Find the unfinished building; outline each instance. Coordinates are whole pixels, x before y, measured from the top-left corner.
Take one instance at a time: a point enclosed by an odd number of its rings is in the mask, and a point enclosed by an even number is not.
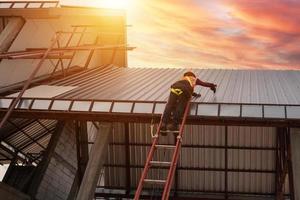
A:
[[[126,15],[121,11],[73,7],[62,7],[56,2],[2,2],[0,13],[2,19],[0,39],[0,72],[0,106],[1,124],[0,163],[10,164],[1,184],[0,194],[16,199],[129,199],[133,198],[156,129],[168,97],[170,84],[181,77],[186,69],[127,68],[127,50],[131,50],[126,41]],[[171,199],[292,199],[300,199],[300,71],[275,71],[195,69],[194,73],[203,80],[216,83],[218,87],[216,94],[209,93],[207,89],[200,88],[202,98],[193,100],[185,128],[180,157],[176,170],[170,195]],[[158,185],[150,184],[145,186],[140,199],[160,199],[162,188]],[[154,168],[149,174],[150,178],[164,179],[168,170],[166,166]],[[174,136],[170,134],[165,137],[160,137],[160,144],[174,144]],[[171,156],[166,149],[157,153],[156,157],[168,161]]]

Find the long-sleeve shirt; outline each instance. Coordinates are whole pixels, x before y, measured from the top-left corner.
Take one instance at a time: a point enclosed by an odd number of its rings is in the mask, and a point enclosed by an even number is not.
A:
[[[184,79],[178,81],[173,84],[172,84],[171,88],[177,89],[176,88],[183,90],[183,94],[184,94],[186,98],[190,98],[193,94],[193,88],[188,80]],[[197,79],[195,85],[200,85],[202,86],[211,88],[215,86],[213,83],[206,82],[202,81],[199,79]]]

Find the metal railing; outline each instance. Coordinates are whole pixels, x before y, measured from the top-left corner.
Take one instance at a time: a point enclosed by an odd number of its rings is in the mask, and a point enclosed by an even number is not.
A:
[[[139,114],[160,115],[164,110],[166,102],[160,101],[141,101],[119,100],[105,100],[83,99],[53,98],[28,98],[22,97],[19,102],[15,107],[16,110],[29,111],[41,111],[79,113],[77,112],[86,113],[108,113]],[[267,119],[273,119],[284,120],[288,119],[295,120],[300,120],[300,105],[270,104],[219,103],[197,102],[192,102],[189,115],[195,117],[201,117],[224,118],[228,117],[233,118],[244,118]],[[0,109],[5,110],[9,108],[15,98],[13,97],[0,97]]]
[[[59,1],[0,1],[0,9],[3,8],[54,8],[59,7]]]

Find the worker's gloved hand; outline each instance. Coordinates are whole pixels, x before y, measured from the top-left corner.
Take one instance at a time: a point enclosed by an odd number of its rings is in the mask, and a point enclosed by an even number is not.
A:
[[[194,92],[192,95],[192,96],[196,98],[200,98],[201,96],[201,94],[199,92],[198,94]]]
[[[214,85],[210,87],[210,88],[215,94],[216,90],[217,85],[216,84],[212,84]]]

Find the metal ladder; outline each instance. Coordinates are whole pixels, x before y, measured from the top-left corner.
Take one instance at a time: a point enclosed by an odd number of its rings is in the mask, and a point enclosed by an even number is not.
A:
[[[158,128],[155,135],[154,134],[152,145],[148,154],[145,165],[136,191],[135,194],[134,200],[136,200],[140,199],[140,197],[142,190],[143,186],[145,183],[154,184],[163,184],[164,188],[161,200],[167,200],[169,197],[173,179],[175,172],[180,151],[182,142],[182,138],[184,130],[184,126],[189,112],[191,97],[187,103],[187,104],[185,109],[183,118],[180,126],[179,131],[166,131],[169,133],[178,133],[178,136],[176,138],[176,145],[162,145],[158,144],[160,133],[161,133],[162,117],[161,118]],[[149,169],[152,166],[169,166],[169,170],[168,172],[167,179],[165,180],[151,179],[146,178],[148,173]],[[157,161],[153,160],[154,154],[154,152],[159,149],[169,150],[173,150],[173,153],[171,162],[161,161]]]

